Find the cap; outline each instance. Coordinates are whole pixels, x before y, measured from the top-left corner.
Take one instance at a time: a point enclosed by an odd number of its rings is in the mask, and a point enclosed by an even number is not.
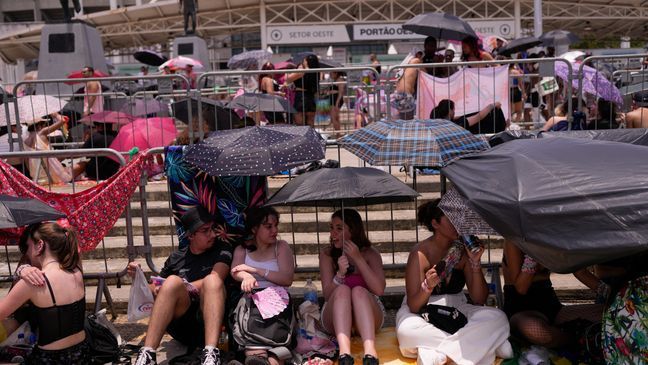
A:
[[[188,210],[182,215],[180,219],[185,229],[186,234],[189,235],[195,233],[198,229],[204,225],[212,222],[215,220],[213,216],[205,208],[201,206],[197,206]]]

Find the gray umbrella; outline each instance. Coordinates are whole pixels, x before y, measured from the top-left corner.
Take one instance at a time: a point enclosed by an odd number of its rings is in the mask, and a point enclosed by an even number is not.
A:
[[[281,171],[317,160],[323,159],[325,155],[325,142],[316,130],[306,126],[273,125],[261,127],[257,126],[231,130],[216,131],[200,143],[188,146],[185,152],[185,160],[213,176],[245,176],[272,175]]]
[[[128,114],[135,116],[143,116],[155,114],[162,112],[168,112],[168,105],[154,99],[133,99],[127,100],[118,98],[109,110],[119,111]]]
[[[397,178],[381,170],[367,167],[347,167],[343,168],[326,168],[308,172],[293,179],[286,184],[270,198],[266,205],[318,206],[355,206],[413,201],[419,194]]]
[[[25,198],[4,195],[0,195],[0,229],[13,228],[29,225],[30,224],[53,220],[66,217],[66,215],[37,199]]]
[[[416,16],[402,25],[403,29],[419,34],[436,37],[438,41],[441,39],[450,40],[461,40],[467,37],[471,37],[478,38],[471,26],[466,22],[456,16],[445,13],[424,13]]]
[[[251,69],[260,69],[264,62],[266,62],[272,57],[272,53],[265,50],[251,50],[253,51],[248,51],[232,56],[228,62],[228,69],[242,69],[246,70]]]
[[[295,113],[296,111],[286,98],[277,95],[273,95],[257,93],[244,93],[234,98],[227,106],[228,108],[235,109],[243,109],[247,111],[255,111],[276,112],[280,113],[284,112],[291,113]]]
[[[543,43],[543,41],[536,37],[526,37],[513,40],[501,48],[498,52],[498,54],[506,56],[526,50],[537,46]]]
[[[539,37],[543,42],[544,46],[551,46],[568,45],[579,42],[580,38],[574,34],[568,31],[564,30],[553,30],[543,34]]]
[[[492,227],[503,236],[517,244],[520,248],[552,271],[563,273],[648,250],[648,151],[646,147],[614,142],[559,138],[513,140],[484,152],[464,157],[442,169],[442,173],[452,181],[471,207]]]

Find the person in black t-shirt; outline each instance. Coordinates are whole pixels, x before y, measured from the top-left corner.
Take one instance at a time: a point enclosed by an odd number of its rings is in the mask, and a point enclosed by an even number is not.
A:
[[[96,180],[106,180],[116,173],[120,167],[119,163],[107,157],[102,156],[100,157],[91,157],[89,161],[83,161],[78,163],[74,166],[73,173],[75,178],[84,172],[89,179]],[[112,131],[112,125],[106,123],[94,122],[92,133],[81,148],[87,149],[92,148],[109,148],[115,138],[117,133]]]
[[[233,249],[230,245],[219,241],[215,246],[216,236],[213,225],[213,218],[205,208],[199,206],[188,211],[180,218],[189,241],[189,245],[173,253],[169,256],[160,272],[160,276],[165,279],[160,286],[150,285],[151,290],[155,296],[155,300],[145,339],[144,345],[140,350],[136,364],[156,364],[156,350],[165,331],[178,341],[189,347],[205,346],[201,358],[202,364],[220,364],[220,354],[216,347],[224,317],[226,302],[226,283],[232,280],[229,274]],[[128,264],[128,272],[133,278],[139,264],[132,262]],[[204,332],[199,330],[204,327]]]

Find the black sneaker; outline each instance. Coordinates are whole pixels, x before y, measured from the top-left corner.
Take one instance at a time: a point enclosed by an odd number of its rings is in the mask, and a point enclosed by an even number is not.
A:
[[[201,357],[201,365],[219,365],[221,364],[220,355],[219,349],[215,348],[213,349],[209,349],[205,348],[202,352]]]
[[[363,358],[363,365],[377,365],[379,364],[379,360],[375,357],[367,354]]]
[[[137,361],[136,359],[135,365],[157,365],[156,357],[156,353],[152,351],[147,350],[143,348],[141,348],[138,354]]]
[[[349,354],[344,354],[339,356],[338,363],[340,365],[354,365],[354,358]]]

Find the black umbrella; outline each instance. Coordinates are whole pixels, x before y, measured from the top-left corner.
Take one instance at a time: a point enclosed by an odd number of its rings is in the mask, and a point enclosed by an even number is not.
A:
[[[235,109],[243,109],[247,111],[255,111],[276,112],[280,113],[284,112],[291,113],[295,113],[296,111],[286,98],[277,95],[273,95],[257,93],[244,93],[235,97],[227,106],[228,108]]]
[[[552,138],[569,138],[595,140],[617,142],[633,144],[637,145],[648,146],[648,129],[640,128],[632,128],[630,129],[580,130],[547,132],[529,131],[506,131],[495,134],[489,138],[489,145],[494,146],[517,139]]]
[[[564,30],[555,30],[544,33],[538,39],[542,40],[544,45],[547,46],[569,45],[580,41],[580,38],[574,34],[568,31]]]
[[[320,59],[319,62],[320,67],[323,68],[340,68],[344,65],[336,61],[328,59]]]
[[[142,51],[138,51],[133,54],[133,56],[137,61],[150,66],[158,67],[168,60],[168,58],[156,52],[148,50],[144,50]]]
[[[435,37],[438,40],[442,39],[449,40],[462,40],[467,37],[471,37],[478,38],[471,26],[466,22],[456,16],[445,13],[433,13],[431,12],[417,15],[402,25],[403,29],[419,34]]]
[[[30,224],[53,220],[66,217],[66,215],[53,208],[39,200],[35,199],[15,197],[6,195],[0,195],[0,229],[13,228],[29,225]]]
[[[296,65],[300,65],[306,57],[310,56],[312,55],[317,56],[317,54],[313,52],[309,51],[304,51],[306,52],[300,52],[292,55],[291,58],[292,62]]]
[[[327,168],[308,172],[293,179],[286,184],[270,198],[266,205],[317,206],[356,206],[413,201],[419,194],[400,180],[390,174],[376,168],[362,167],[345,167],[343,168]]]
[[[211,130],[225,130],[239,128],[244,126],[244,121],[231,109],[227,108],[219,101],[208,98],[201,97],[202,118],[209,124]],[[187,124],[189,124],[188,99],[182,99],[171,104],[173,115],[176,118]],[[192,118],[197,118],[198,114],[198,99],[193,96],[190,100],[192,111]]]
[[[185,160],[213,176],[247,176],[270,175],[317,160],[323,159],[325,155],[325,142],[316,130],[306,126],[276,125],[269,125],[214,132],[207,138],[200,143],[188,146],[185,155]]]
[[[467,200],[469,206],[501,235],[517,244],[520,248],[552,271],[564,273],[648,250],[648,151],[646,147],[614,142],[559,138],[513,140],[484,152],[467,156],[442,169],[442,173],[449,178]]]
[[[537,46],[542,44],[544,42],[536,37],[525,37],[510,41],[507,45],[503,46],[498,52],[498,54],[506,56],[510,56],[512,54],[518,53]]]

